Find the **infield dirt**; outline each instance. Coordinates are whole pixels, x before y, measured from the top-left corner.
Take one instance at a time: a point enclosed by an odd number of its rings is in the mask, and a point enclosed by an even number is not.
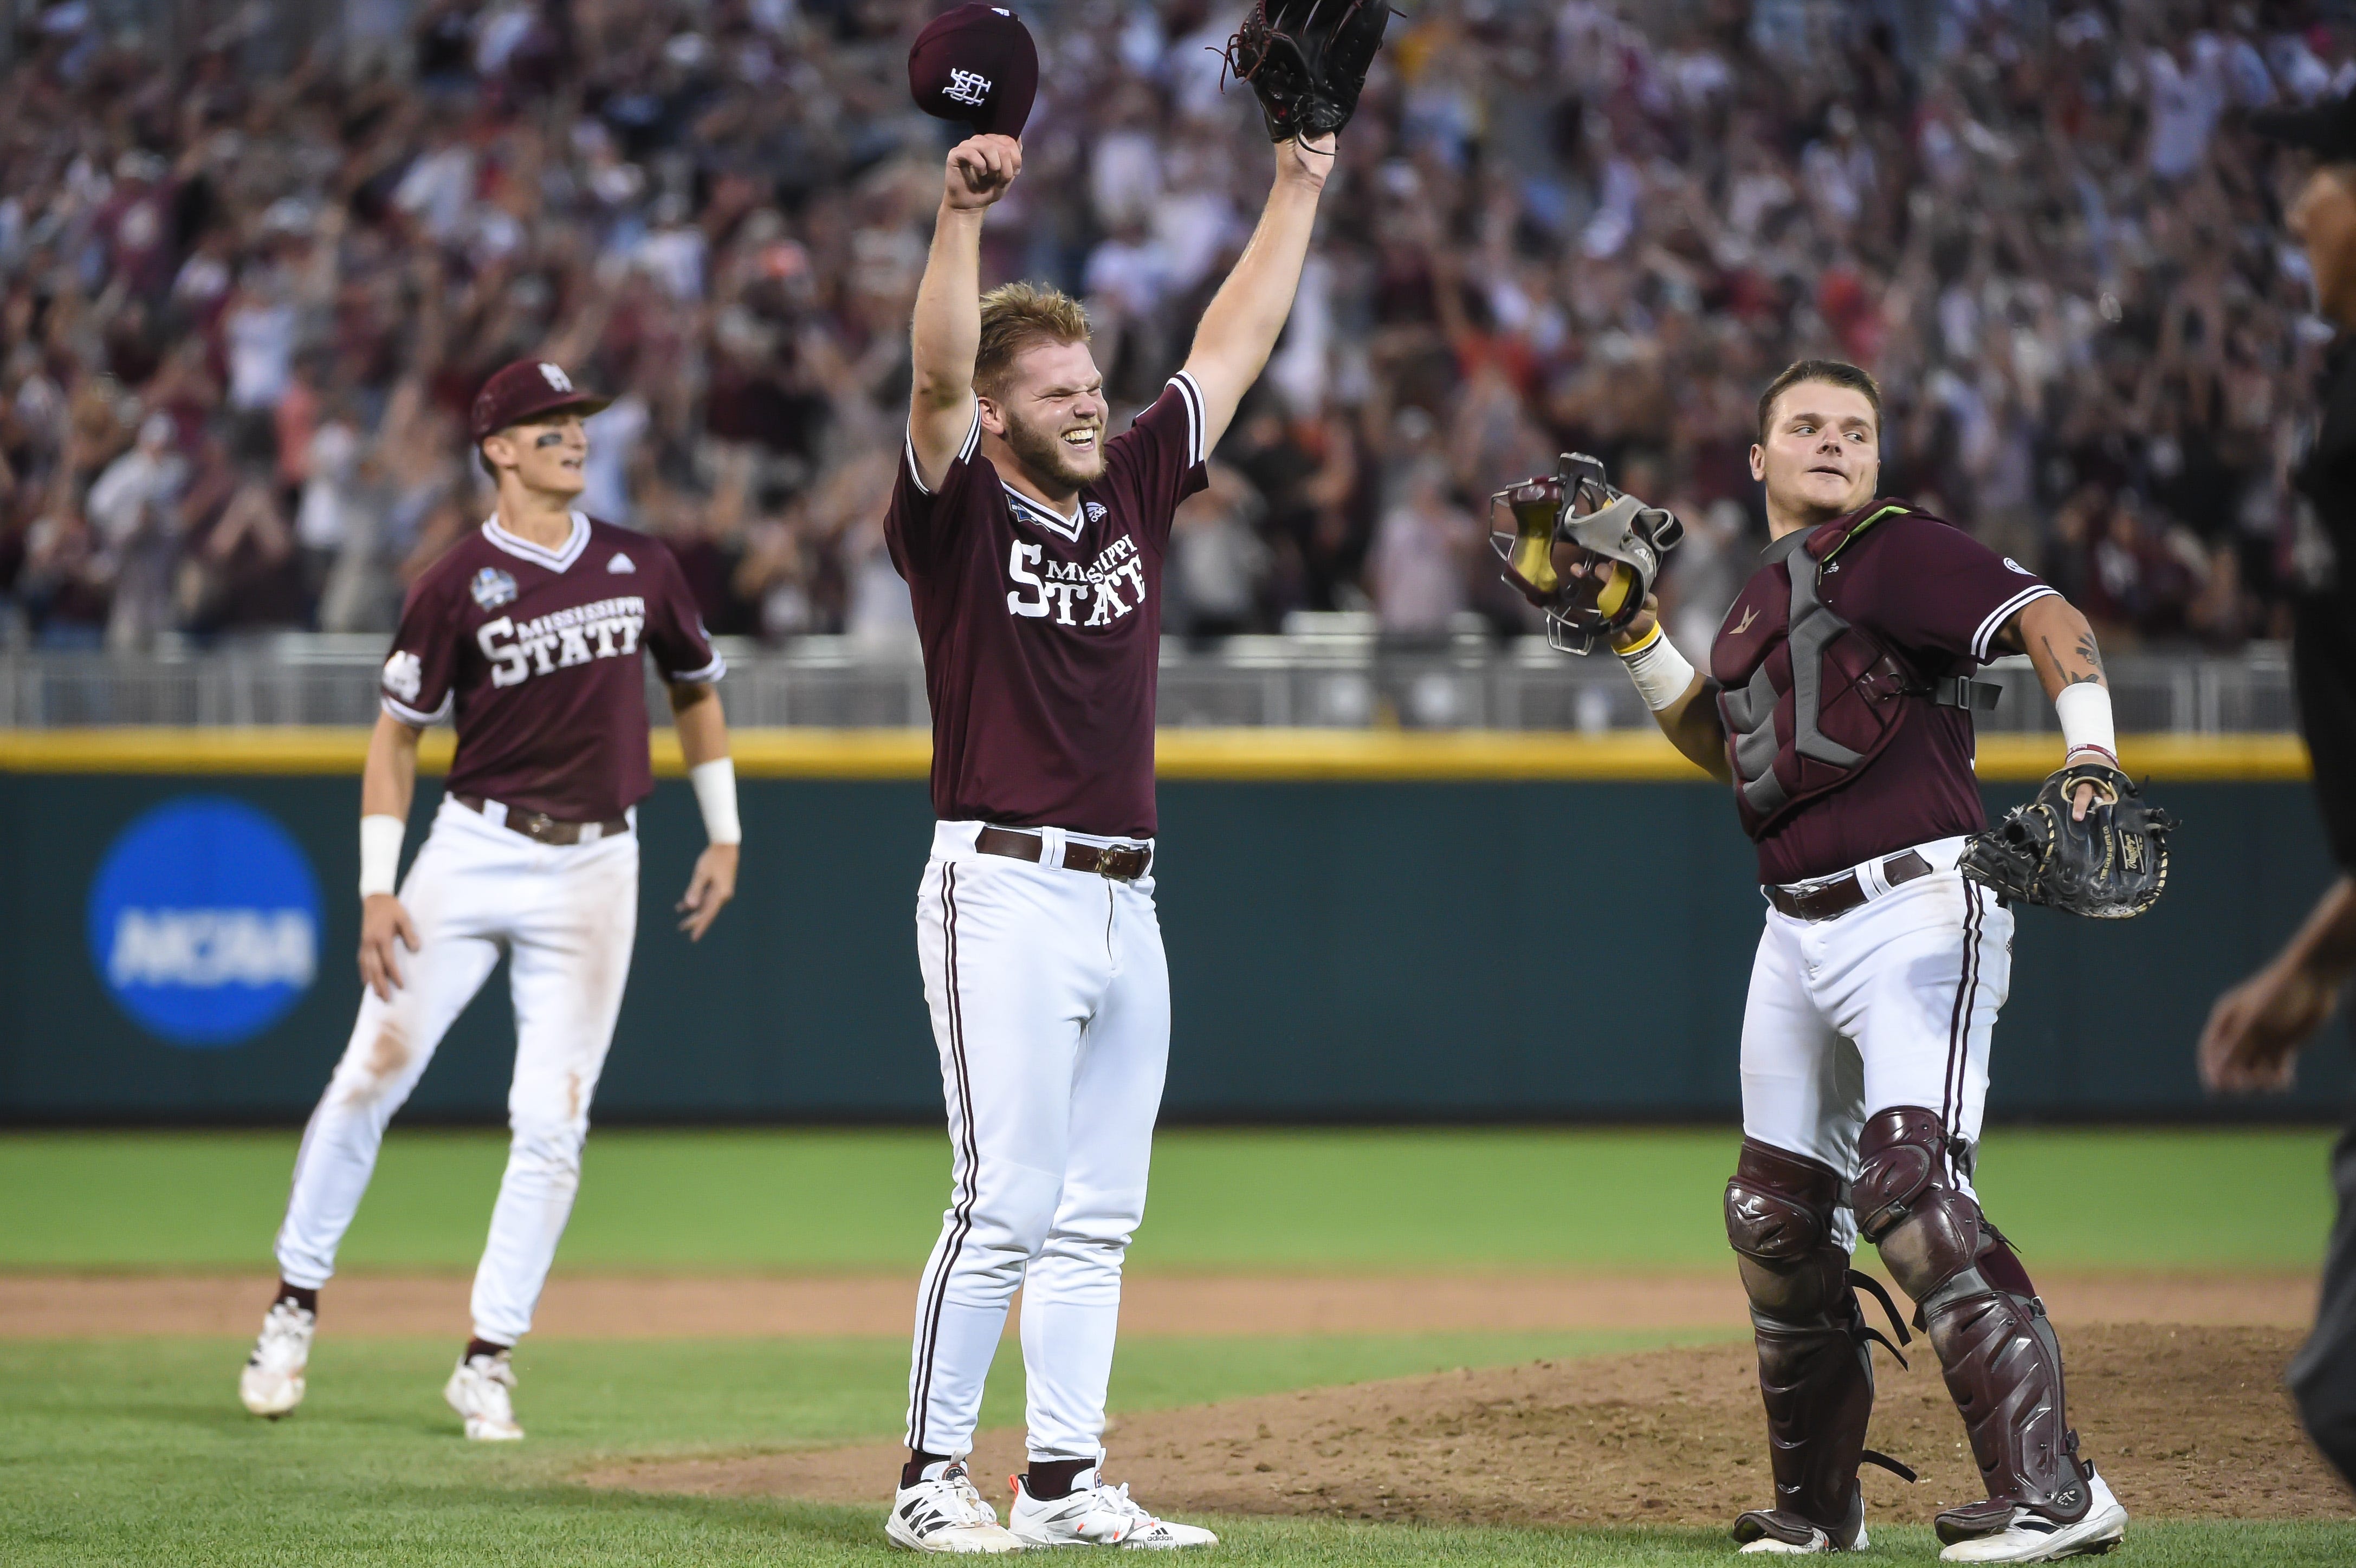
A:
[[[1130,1482],[1157,1510],[1519,1526],[1627,1523],[1720,1525],[1771,1499],[1752,1350],[1744,1343],[1461,1371],[1120,1417],[1108,1434],[1111,1479]],[[2347,1518],[2356,1506],[2303,1442],[2277,1379],[2299,1335],[2284,1328],[2104,1324],[2064,1328],[2072,1418],[2092,1457],[2132,1512],[2148,1519]],[[1864,1472],[1869,1518],[1923,1522],[1938,1509],[1981,1496],[1958,1422],[1927,1354],[1905,1371],[1877,1351],[1880,1388],[1869,1442],[1922,1473],[1913,1487],[1872,1467]],[[766,1496],[881,1507],[904,1451],[893,1445],[627,1464],[592,1472],[591,1485],[701,1495]],[[1023,1463],[1019,1433],[992,1430],[978,1441],[973,1469],[991,1491]]]
[[[1197,1335],[1387,1334],[1622,1329],[1740,1329],[1748,1324],[1746,1304],[1730,1268],[1706,1272],[1495,1274],[1477,1272],[1408,1276],[1134,1274],[1124,1283],[1124,1333]],[[915,1310],[915,1273],[775,1277],[605,1275],[560,1272],[551,1281],[535,1318],[537,1338],[616,1339],[904,1334]],[[0,1275],[0,1338],[166,1334],[252,1334],[275,1286],[271,1275]],[[2057,1321],[2298,1327],[2312,1319],[2316,1286],[2312,1274],[2040,1274],[2040,1285]],[[322,1330],[335,1334],[438,1334],[466,1330],[469,1281],[464,1275],[342,1275],[323,1293]]]

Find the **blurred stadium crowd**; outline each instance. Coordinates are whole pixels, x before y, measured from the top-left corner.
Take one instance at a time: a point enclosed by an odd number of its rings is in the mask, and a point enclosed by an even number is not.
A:
[[[1914,497],[2052,576],[2113,638],[2232,645],[2275,633],[2299,535],[2284,475],[2323,341],[2266,154],[2238,127],[2245,109],[2347,89],[2351,37],[2323,5],[2044,0],[1425,0],[1397,20],[1326,197],[1324,229],[1285,343],[1178,525],[1166,620],[1193,636],[1276,628],[1294,610],[1368,610],[1398,636],[1527,624],[1487,560],[1485,494],[1580,447],[1692,525],[1665,589],[1687,646],[1706,642],[1762,527],[1744,464],[1757,387],[1801,352],[1833,352],[1874,368],[1889,392],[1885,489]],[[589,510],[662,536],[686,564],[714,633],[903,642],[910,617],[879,531],[905,414],[907,316],[924,259],[948,129],[911,109],[903,61],[927,0],[355,0],[324,17],[188,3],[141,30],[62,0],[19,26],[0,93],[0,583],[11,642],[136,648],[162,635],[389,628],[404,584],[489,506],[459,423],[478,379],[510,357],[551,357],[621,400],[594,421]],[[1221,56],[1239,0],[1056,0],[1026,7],[1044,58],[1023,177],[988,230],[987,272],[1055,280],[1088,300],[1119,413],[1155,396],[1265,196],[1269,155],[1248,93],[1221,91]]]

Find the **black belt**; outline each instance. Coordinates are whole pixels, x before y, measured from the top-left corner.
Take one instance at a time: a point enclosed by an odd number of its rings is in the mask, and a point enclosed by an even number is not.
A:
[[[1772,906],[1789,917],[1814,922],[1832,918],[1869,901],[1869,896],[1855,870],[1799,893],[1773,884],[1763,889]],[[1931,874],[1933,868],[1915,850],[1909,849],[1882,861],[1880,869],[1884,881],[1891,887]]]
[[[508,829],[540,843],[557,846],[575,845],[581,841],[585,828],[596,827],[595,838],[610,837],[629,831],[628,819],[621,817],[593,823],[561,821],[541,813],[521,813],[508,807],[503,824]],[[451,797],[468,809],[484,815],[487,803],[483,797],[456,794]]]
[[[1066,839],[1061,863],[1067,869],[1101,875],[1113,881],[1129,882],[1143,876],[1150,866],[1152,851],[1148,846],[1117,845],[1100,848]],[[976,848],[981,853],[1011,858],[1037,863],[1043,859],[1044,843],[1042,835],[984,826],[977,835]]]

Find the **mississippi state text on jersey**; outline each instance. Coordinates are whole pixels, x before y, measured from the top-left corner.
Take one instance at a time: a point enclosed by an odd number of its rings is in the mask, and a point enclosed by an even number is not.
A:
[[[610,821],[652,792],[641,654],[650,654],[666,682],[711,682],[724,674],[724,663],[711,646],[685,579],[660,541],[575,513],[568,541],[554,551],[511,535],[493,518],[454,546],[412,586],[382,677],[382,704],[396,719],[419,727],[455,715],[457,751],[444,788],[569,821]]]
[[[934,726],[933,802],[938,817],[1143,838],[1154,834],[1153,732],[1159,656],[1161,580],[1175,507],[1205,484],[1201,389],[1182,371],[1127,432],[1107,443],[1105,473],[1081,491],[1073,514],[1065,517],[1009,487],[980,451],[979,415],[936,490],[924,487],[911,445],[904,453],[885,523],[894,562],[909,584],[923,649]]]

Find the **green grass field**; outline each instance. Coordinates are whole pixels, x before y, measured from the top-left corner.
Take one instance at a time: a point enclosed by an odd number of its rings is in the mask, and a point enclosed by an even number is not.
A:
[[[305,1409],[287,1423],[254,1422],[233,1400],[241,1342],[212,1338],[0,1341],[0,1564],[882,1563],[879,1510],[591,1491],[573,1478],[595,1461],[631,1456],[756,1450],[890,1437],[905,1394],[905,1348],[897,1324],[871,1339],[528,1343],[518,1352],[530,1441],[509,1449],[464,1445],[437,1394],[453,1347],[441,1340],[323,1339]],[[1162,1139],[1138,1266],[1175,1270],[1398,1270],[1724,1265],[1716,1198],[1735,1141],[1730,1133],[1179,1133]],[[946,1184],[938,1138],[886,1133],[607,1133],[592,1139],[585,1190],[559,1268],[737,1273],[914,1268],[930,1239]],[[1989,1206],[2042,1266],[2303,1268],[2318,1259],[2328,1212],[2320,1132],[1997,1133],[1982,1168]],[[295,1139],[292,1134],[0,1136],[0,1269],[263,1269]],[[1123,1346],[1112,1403],[1130,1411],[1435,1370],[1629,1349],[1669,1336],[1558,1334],[1132,1339]],[[1224,1520],[1220,1563],[1686,1564],[1725,1557],[1719,1531],[1469,1531]],[[502,1157],[494,1136],[427,1133],[395,1136],[346,1255],[356,1269],[470,1268]],[[2139,1522],[2120,1562],[2156,1564],[2346,1563],[2356,1560],[2356,1525],[2171,1526]],[[1928,1562],[1936,1545],[1920,1526],[1876,1526],[1878,1555]],[[985,1422],[1019,1419],[1021,1368],[1006,1354],[993,1375]]]
[[[1740,1139],[1732,1131],[1173,1131],[1157,1140],[1151,1203],[1131,1258],[1139,1269],[1419,1272],[1437,1267],[1723,1267],[1719,1196]],[[948,1145],[939,1134],[909,1132],[615,1132],[592,1136],[582,1194],[559,1266],[572,1269],[769,1272],[913,1269],[931,1243],[948,1192]],[[2328,1134],[2315,1128],[2209,1131],[1997,1131],[1987,1140],[1979,1181],[1989,1211],[2037,1264],[2083,1268],[2303,1268],[2317,1263],[2329,1222]],[[0,1136],[0,1269],[265,1269],[298,1137],[291,1131],[261,1134],[70,1134]],[[505,1154],[497,1134],[429,1131],[394,1134],[342,1259],[355,1270],[472,1270]]]

